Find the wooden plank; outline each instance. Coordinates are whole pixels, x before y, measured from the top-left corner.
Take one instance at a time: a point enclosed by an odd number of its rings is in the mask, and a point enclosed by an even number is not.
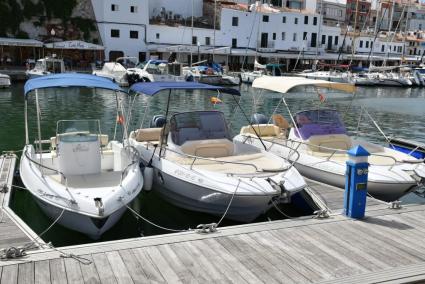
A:
[[[135,249],[131,250],[136,258],[140,264],[140,266],[142,269],[147,278],[150,282],[161,283],[165,283],[165,279],[163,277],[161,273],[156,266],[152,261],[150,257],[148,256],[144,250],[139,248],[140,249]]]
[[[50,267],[49,260],[45,260],[41,261],[38,261],[34,263],[35,279],[35,284],[38,284],[51,283],[50,276]]]
[[[193,275],[193,281],[199,282],[203,282],[203,283],[211,281],[212,279],[208,277],[203,271],[199,263],[197,255],[192,251],[187,251],[182,243],[177,243],[179,244],[174,244],[166,245],[178,258],[181,262],[183,266],[190,271],[191,275]]]
[[[91,263],[89,264],[80,263],[80,267],[84,283],[89,284],[100,283],[100,279],[92,256],[90,255],[83,255],[81,256],[91,261]]]
[[[186,242],[181,244],[182,248],[186,250],[187,255],[194,256],[192,257],[196,259],[197,269],[199,269],[199,273],[202,273],[208,280],[208,282],[231,283],[232,281],[226,277],[226,273],[227,269],[224,269],[221,264],[219,268],[214,265],[214,263],[221,263],[211,256],[208,252],[208,256],[205,256],[202,251],[198,249],[194,242]]]
[[[165,245],[157,246],[158,249],[168,264],[174,271],[177,275],[180,280],[184,283],[195,282],[195,277],[193,273],[192,275],[192,269],[189,268],[191,267],[186,267],[179,257],[176,254],[170,246],[170,245],[166,244]],[[188,264],[193,266],[193,262]],[[179,245],[178,243],[177,246]]]
[[[201,255],[201,259],[204,258],[206,259],[208,264],[210,265],[221,274],[224,278],[232,283],[241,283],[248,282],[241,277],[240,271],[236,270],[237,265],[234,263],[238,261],[233,256],[227,257],[226,252],[222,253],[218,253],[209,246],[205,241],[201,240],[187,242],[198,250]],[[228,265],[221,265],[225,263]]]
[[[93,254],[92,257],[101,282],[102,283],[117,283],[116,279],[113,272],[109,262],[105,254],[103,253],[99,253],[97,254]]]
[[[51,283],[54,284],[60,284],[67,283],[67,280],[65,267],[63,258],[56,258],[58,259],[53,259],[49,261],[50,267],[50,271]]]
[[[72,258],[65,258],[64,261],[65,268],[66,272],[66,276],[69,283],[84,284],[83,276],[81,270],[79,261],[76,260]]]
[[[176,273],[173,268],[171,268],[158,249],[156,245],[155,247],[149,247],[143,248],[143,249],[150,258],[152,262],[156,264],[156,266],[166,281],[172,283],[182,283],[182,282],[179,277]]]
[[[287,242],[283,242],[277,239],[272,235],[268,232],[262,231],[263,232],[252,233],[250,234],[253,238],[257,242],[265,249],[270,248],[274,248],[279,251],[279,255],[282,260],[282,265],[284,264],[290,266],[299,273],[309,280],[307,282],[312,282],[320,280],[326,278],[326,275],[322,275],[320,271],[316,271],[311,263],[308,258],[305,258],[297,252],[295,252]],[[302,263],[305,265],[300,265]]]
[[[125,284],[129,283],[133,283],[133,281],[124,263],[121,258],[120,254],[116,251],[111,251],[113,252],[107,252],[105,253],[107,258],[108,259],[115,277],[117,281],[117,283],[121,283]]]
[[[33,283],[35,282],[34,267],[34,263],[32,262],[29,262],[21,264],[18,267],[18,283],[29,284]]]
[[[16,264],[14,265],[8,265],[3,267],[1,278],[1,283],[13,284],[18,282],[18,265]]]
[[[131,277],[134,283],[146,283],[149,281],[140,264],[136,257],[135,257],[133,252],[130,250],[120,250],[119,253],[123,262],[124,262]]]

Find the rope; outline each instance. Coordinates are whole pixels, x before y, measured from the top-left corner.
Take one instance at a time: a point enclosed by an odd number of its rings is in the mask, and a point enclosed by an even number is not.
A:
[[[242,180],[238,179],[238,183],[234,192],[233,193],[228,205],[223,215],[217,223],[216,227],[218,227],[223,220],[227,214],[230,207],[233,201],[234,197],[235,196],[238,189],[240,185],[241,181]]]
[[[272,203],[272,204],[278,212],[284,216],[285,217],[289,219],[296,218],[291,216],[290,216],[286,214],[282,211],[280,209],[274,201],[275,200],[271,199]]]

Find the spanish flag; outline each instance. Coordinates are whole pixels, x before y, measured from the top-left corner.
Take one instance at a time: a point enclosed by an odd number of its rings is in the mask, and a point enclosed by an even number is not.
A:
[[[217,104],[221,104],[222,103],[221,99],[220,99],[217,97],[211,97],[210,100],[211,103],[215,105]]]

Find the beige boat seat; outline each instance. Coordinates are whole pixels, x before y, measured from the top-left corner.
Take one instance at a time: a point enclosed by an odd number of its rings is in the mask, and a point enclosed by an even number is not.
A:
[[[227,139],[209,139],[207,140],[197,140],[187,141],[181,145],[182,152],[189,155],[210,158],[225,157],[233,155],[234,150],[234,146],[232,142]]]
[[[104,147],[108,145],[109,139],[107,134],[101,134],[100,137],[100,141],[101,147]],[[51,149],[56,149],[57,145],[57,136],[55,136],[50,138]]]
[[[160,128],[147,128],[139,129],[136,131],[135,138],[137,142],[145,142],[160,141],[161,134],[162,130],[161,126]]]
[[[330,135],[314,135],[310,137],[307,141],[310,150],[317,152],[333,152],[332,148],[333,149],[344,150],[349,150],[352,146],[352,142],[349,136],[342,134],[334,134]],[[326,148],[320,148],[324,146]],[[331,149],[325,149],[329,147]]]
[[[272,138],[281,137],[283,133],[281,131],[279,127],[273,124],[255,124],[251,126],[245,126],[241,128],[240,134],[242,134],[256,136],[256,135],[255,131],[260,137],[265,138]]]

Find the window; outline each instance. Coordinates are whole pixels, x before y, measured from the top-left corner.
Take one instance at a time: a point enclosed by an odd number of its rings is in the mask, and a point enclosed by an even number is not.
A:
[[[359,43],[359,47],[362,48],[363,47],[363,43],[362,39]]]
[[[294,42],[297,41],[297,33],[293,33],[293,40]]]
[[[111,4],[111,11],[119,11],[119,6],[116,4]]]
[[[384,52],[385,48],[385,46],[383,45],[381,45],[381,52]]]
[[[316,47],[317,43],[317,33],[312,33],[311,36],[311,42],[310,46],[312,47]]]
[[[210,45],[210,37],[205,37],[205,45]]]
[[[272,39],[275,40],[276,40],[276,33],[273,33],[272,35]]]
[[[326,42],[326,35],[322,35],[322,37],[321,44],[325,44]]]
[[[156,33],[156,39],[160,39],[160,34],[158,33]]]
[[[314,17],[313,20],[313,25],[316,26],[317,24],[317,17]]]
[[[111,29],[111,37],[118,38],[120,37],[120,31],[116,29]]]
[[[237,39],[236,38],[232,38],[232,48],[236,48],[237,46]]]
[[[133,13],[137,13],[137,6],[130,6],[130,12]]]
[[[282,41],[284,41],[286,36],[286,33],[284,32],[282,32]]]
[[[269,22],[269,16],[267,15],[263,15],[263,22]]]
[[[336,45],[338,45],[339,39],[339,37],[337,36],[335,36],[334,43]]]
[[[130,31],[130,38],[134,39],[138,39],[138,31]]]
[[[366,41],[365,45],[366,43],[366,46],[364,47],[369,48],[369,41]]]
[[[396,46],[394,44],[393,49],[394,53],[396,50]]]
[[[295,17],[294,22],[294,24],[298,24],[298,19],[299,18]]]
[[[283,16],[282,19],[282,23],[286,23],[286,16]]]
[[[304,24],[307,25],[308,25],[308,16],[304,16]]]
[[[238,17],[232,17],[232,26],[238,26]]]
[[[307,32],[304,32],[303,35],[303,40],[306,40],[307,38]]]
[[[198,37],[194,36],[192,38],[192,43],[193,45],[197,45],[197,38]]]
[[[373,48],[373,42],[371,40],[370,45],[370,47]]]

